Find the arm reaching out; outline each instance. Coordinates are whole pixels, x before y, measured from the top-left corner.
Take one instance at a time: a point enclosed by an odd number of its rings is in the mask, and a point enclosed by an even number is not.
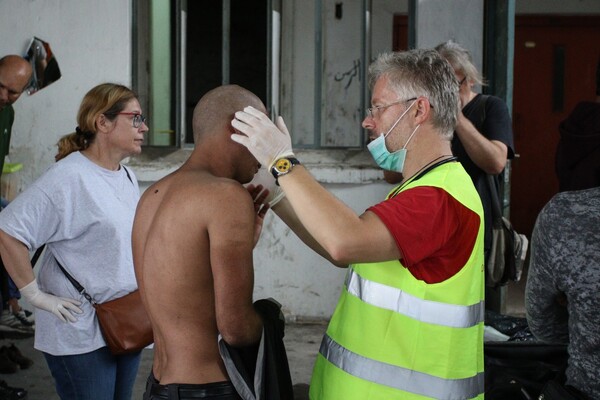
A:
[[[262,188],[255,194],[251,193],[252,196],[256,203],[257,196],[259,193],[264,195],[263,203],[271,208],[277,204],[285,195],[281,187],[277,185],[274,177],[263,164],[250,183],[246,185],[249,192],[252,185],[256,188]]]
[[[290,157],[294,156],[292,149],[291,138],[282,117],[278,117],[276,126],[266,114],[248,105],[243,111],[239,111],[235,113],[235,117],[231,122],[233,127],[243,134],[232,134],[232,140],[245,146],[254,156],[257,160],[269,170],[277,159],[284,157]]]
[[[246,187],[252,198],[254,203],[255,218],[254,237],[254,248],[258,242],[261,234],[265,216],[270,207],[268,202],[269,190],[264,189],[262,185],[256,185],[251,182]]]

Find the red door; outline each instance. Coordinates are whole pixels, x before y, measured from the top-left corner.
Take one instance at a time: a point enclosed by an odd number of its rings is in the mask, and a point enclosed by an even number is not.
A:
[[[515,23],[513,111],[513,124],[516,153],[520,156],[512,163],[510,219],[516,230],[530,237],[538,213],[545,204],[559,189],[554,166],[555,154],[559,136],[558,125],[572,110],[579,101],[595,99],[595,69],[600,56],[600,17],[517,16]]]
[[[395,14],[393,20],[393,51],[402,51],[408,49],[408,16],[403,14]]]

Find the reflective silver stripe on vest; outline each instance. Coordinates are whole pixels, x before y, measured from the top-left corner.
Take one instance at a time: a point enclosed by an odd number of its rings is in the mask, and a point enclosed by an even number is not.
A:
[[[472,377],[461,379],[446,379],[370,359],[354,353],[340,345],[325,334],[319,351],[329,362],[353,376],[375,383],[412,393],[439,399],[470,399],[484,393],[484,373],[482,372]]]
[[[396,288],[366,279],[357,274],[354,270],[350,268],[346,280],[346,286],[349,293],[363,301],[374,306],[396,312],[422,322],[457,328],[467,328],[477,325],[484,320],[484,301],[468,306],[456,305],[421,299]]]

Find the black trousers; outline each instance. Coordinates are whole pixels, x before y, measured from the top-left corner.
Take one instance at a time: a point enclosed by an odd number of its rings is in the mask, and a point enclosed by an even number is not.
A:
[[[232,384],[228,381],[204,384],[177,384],[161,385],[151,373],[147,380],[145,393],[142,400],[177,400],[200,399],[229,400],[241,400]]]

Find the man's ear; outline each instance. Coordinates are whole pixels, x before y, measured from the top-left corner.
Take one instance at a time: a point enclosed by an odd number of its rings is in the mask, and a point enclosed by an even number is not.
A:
[[[416,123],[421,124],[425,122],[429,117],[432,110],[430,105],[429,100],[423,97],[421,97],[416,100],[415,115]]]

